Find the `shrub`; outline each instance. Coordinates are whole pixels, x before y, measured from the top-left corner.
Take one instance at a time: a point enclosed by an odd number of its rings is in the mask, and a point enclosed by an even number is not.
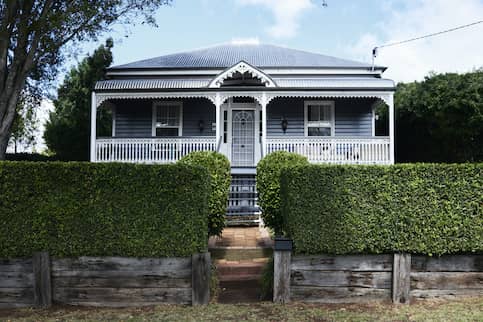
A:
[[[273,301],[273,295],[274,273],[274,260],[272,256],[263,268],[262,275],[260,279],[260,300],[265,301]]]
[[[283,220],[281,212],[280,191],[280,176],[283,168],[298,165],[309,165],[307,158],[298,154],[282,151],[278,151],[267,155],[258,163],[256,180],[257,184],[257,190],[259,194],[259,204],[262,209],[262,217],[266,225],[274,230],[276,235],[280,235],[282,232]]]
[[[285,219],[285,229],[289,236],[293,238],[296,252],[309,254],[326,253],[344,254],[357,253],[408,252],[428,255],[464,252],[483,252],[483,179],[482,174],[483,164],[406,164],[391,166],[303,166],[285,170],[282,175],[283,212]]]
[[[203,151],[201,152],[194,152],[189,154],[182,158],[179,162],[185,164],[198,165],[206,168],[210,174],[211,180],[211,195],[209,199],[209,205],[210,213],[208,226],[210,235],[220,235],[225,226],[225,218],[227,206],[227,202],[230,188],[231,176],[231,170],[229,160],[223,155],[216,152]]]
[[[54,162],[0,162],[0,258],[30,256],[34,251],[46,250],[53,256],[59,257],[82,256],[126,256],[157,257],[186,256],[206,250],[208,235],[206,230],[208,214],[209,176],[204,168],[184,165],[157,165],[101,164],[72,162],[68,163]]]

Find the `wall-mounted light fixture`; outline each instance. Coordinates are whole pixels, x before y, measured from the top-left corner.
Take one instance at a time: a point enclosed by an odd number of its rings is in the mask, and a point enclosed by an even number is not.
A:
[[[199,120],[198,127],[199,125],[199,131],[202,132],[203,132],[204,128],[204,122],[203,120]]]
[[[288,121],[284,118],[286,117],[283,117],[281,123],[281,127],[283,131],[283,133],[286,133],[286,131],[288,127]]]

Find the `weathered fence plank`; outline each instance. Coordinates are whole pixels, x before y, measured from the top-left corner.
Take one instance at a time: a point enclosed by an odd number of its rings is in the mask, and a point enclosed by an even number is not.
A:
[[[134,270],[130,271],[126,270],[80,270],[74,269],[70,271],[69,270],[52,272],[52,276],[55,278],[67,278],[72,277],[87,278],[91,277],[100,278],[110,278],[114,277],[125,278],[135,278],[141,276],[156,276],[163,277],[167,279],[171,278],[175,279],[184,278],[191,275],[191,268],[187,269],[182,269],[171,271],[160,266],[158,270],[154,269],[148,270]]]
[[[88,271],[148,271],[152,270],[158,273],[168,272],[169,273],[181,270],[191,270],[191,258],[145,258],[111,257],[79,257],[77,258],[71,258],[55,259],[52,264],[52,272],[69,271],[77,270]]]
[[[52,304],[52,298],[51,277],[50,268],[51,266],[49,254],[46,252],[37,252],[39,253],[34,253],[32,262],[33,264],[33,275],[34,279],[33,283],[34,293],[34,301],[36,306],[45,307],[50,307]]]
[[[385,271],[389,272],[392,271],[393,259],[393,255],[340,255],[334,256],[328,255],[306,256],[297,256],[292,259],[292,270],[312,270],[315,266],[319,270],[329,270],[338,271],[342,270],[353,271]]]
[[[191,288],[191,274],[187,275],[183,278],[173,278],[164,276],[148,275],[131,276],[127,277],[120,276],[116,276],[116,272],[110,272],[110,278],[105,273],[103,277],[98,277],[96,272],[89,272],[93,275],[78,277],[80,276],[66,277],[53,277],[52,281],[53,285],[53,288],[72,287],[87,288],[85,287],[104,288],[140,288],[144,287],[159,288]]]
[[[56,302],[74,305],[112,306],[132,306],[137,303],[148,303],[145,305],[151,305],[163,303],[170,304],[187,304],[191,303],[191,288],[97,288],[89,287],[85,288],[67,287],[65,288],[55,288],[54,299]]]
[[[6,272],[27,273],[31,273],[33,272],[32,263],[32,258],[19,258],[17,259],[0,259],[0,272]]]
[[[402,254],[394,254],[393,274],[392,287],[392,299],[393,303],[409,304],[410,281],[411,263],[411,255],[404,253]]]
[[[33,288],[33,273],[31,272],[27,273],[23,272],[0,272],[0,288]]]
[[[13,307],[17,307],[30,306],[34,304],[34,295],[33,288],[12,288],[2,287],[0,290],[0,307],[4,308]]]
[[[483,272],[483,254],[476,254],[474,255],[448,255],[440,257],[416,256],[412,256],[411,270],[417,272]]]
[[[291,251],[282,250],[284,251],[274,250],[274,274],[273,297],[273,301],[276,303],[288,303],[290,300],[290,288],[291,260]]]
[[[483,294],[483,272],[411,272],[411,290],[433,289],[446,290],[469,289],[479,289]]]
[[[483,296],[483,291],[480,289],[465,289],[443,290],[430,289],[432,290],[425,289],[427,290],[411,290],[410,294],[412,298],[423,299],[431,299],[435,298],[448,299],[453,299],[457,297]]]
[[[211,260],[210,253],[201,253],[192,255],[192,305],[205,305],[209,303],[210,297],[210,289],[211,267]]]
[[[377,288],[382,288],[391,289],[391,280],[392,274],[389,272],[375,272],[335,271],[309,270],[296,270],[292,269],[291,274],[291,286],[339,287],[354,287]]]
[[[391,297],[391,293],[390,289],[365,288],[357,287],[323,287],[291,286],[291,301],[299,301],[317,303],[360,303],[376,301],[388,301]]]

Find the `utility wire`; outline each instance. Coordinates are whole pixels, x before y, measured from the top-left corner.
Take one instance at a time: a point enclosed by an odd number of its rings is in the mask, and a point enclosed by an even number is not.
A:
[[[445,30],[438,32],[434,33],[405,40],[386,44],[374,47],[372,51],[373,63],[373,70],[374,68],[374,59],[376,58],[377,54],[377,50],[381,48],[399,45],[418,40],[435,36],[443,34],[470,27],[478,24],[483,23],[483,19],[475,22]]]

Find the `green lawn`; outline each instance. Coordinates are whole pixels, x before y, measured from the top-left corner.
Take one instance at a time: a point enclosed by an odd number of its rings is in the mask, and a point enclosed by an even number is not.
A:
[[[224,305],[216,304],[203,307],[173,306],[169,305],[145,308],[115,309],[107,309],[64,307],[57,307],[47,310],[26,309],[8,310],[0,310],[0,321],[483,321],[483,297],[454,301],[448,301],[436,300],[420,302],[409,306],[394,306],[390,304],[350,305],[305,305],[301,304],[277,305],[268,302],[245,305]]]

